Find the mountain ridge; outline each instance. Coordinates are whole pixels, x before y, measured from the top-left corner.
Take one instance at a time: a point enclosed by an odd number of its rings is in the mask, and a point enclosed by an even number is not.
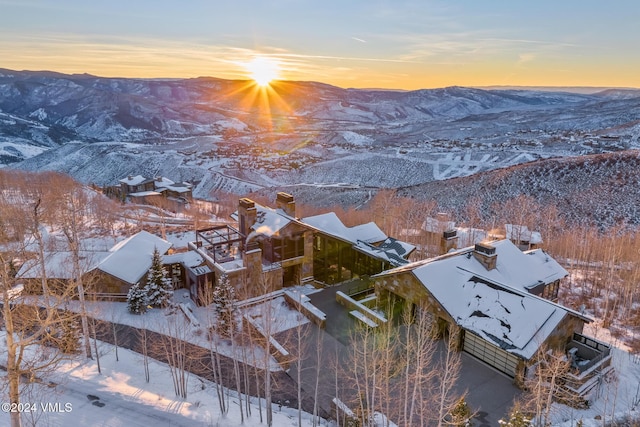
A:
[[[127,79],[43,72],[0,71],[0,165],[27,170],[58,170],[86,183],[111,186],[126,175],[166,176],[195,183],[195,196],[214,200],[219,192],[245,193],[289,186],[315,190],[333,189],[342,205],[363,203],[362,197],[351,195],[361,192],[368,194],[382,188],[402,189],[472,175],[554,157],[573,157],[640,149],[640,99],[634,91],[616,89],[590,94],[525,90],[488,90],[455,86],[445,88],[404,91],[345,89],[317,82],[274,81],[270,88],[260,89],[246,81],[202,77],[185,79]]]

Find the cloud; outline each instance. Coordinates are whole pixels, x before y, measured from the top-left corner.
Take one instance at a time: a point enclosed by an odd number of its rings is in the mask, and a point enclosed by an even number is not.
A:
[[[574,44],[543,40],[493,37],[488,31],[473,31],[469,32],[457,32],[438,34],[422,34],[418,33],[390,36],[396,44],[398,53],[397,57],[402,60],[424,62],[443,61],[447,63],[466,62],[495,58],[500,56],[509,57],[519,57],[520,63],[529,61],[546,53],[556,52],[570,48],[575,48]],[[522,50],[528,53],[521,54]]]
[[[367,43],[367,41],[363,39],[355,37],[350,37],[354,40],[362,43]]]
[[[535,60],[536,56],[534,53],[523,53],[519,55],[518,65],[519,64],[523,64]]]

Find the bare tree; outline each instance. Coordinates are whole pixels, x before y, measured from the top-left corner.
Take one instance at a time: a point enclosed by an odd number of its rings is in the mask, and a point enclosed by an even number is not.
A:
[[[188,393],[189,370],[191,359],[200,356],[192,353],[194,347],[188,347],[187,342],[189,335],[189,327],[187,323],[175,313],[165,317],[166,321],[160,326],[162,333],[160,340],[160,349],[167,362],[173,383],[176,396],[186,398]]]
[[[552,405],[554,398],[561,395],[561,384],[563,375],[567,373],[570,367],[570,362],[563,352],[547,350],[543,345],[535,356],[534,375],[530,376],[525,385],[527,389],[527,405],[523,409],[532,414],[533,422],[533,426],[540,427],[548,425],[552,409]],[[568,394],[565,398],[569,399]]]
[[[241,384],[242,380],[239,363],[236,354],[237,347],[236,338],[239,336],[237,320],[237,301],[234,288],[226,275],[222,275],[213,291],[213,300],[217,315],[216,321],[214,324],[214,332],[229,339],[231,344],[233,356],[232,357],[236,387],[238,394],[241,421],[244,422],[245,413],[242,401]]]
[[[50,294],[44,256],[45,244],[41,231],[43,210],[48,207],[42,200],[46,200],[39,191],[43,189],[42,181],[29,183],[28,179],[32,175],[17,174],[10,176],[0,171],[0,180],[3,184],[0,188],[0,235],[2,239],[0,243],[0,300],[5,331],[5,342],[7,350],[7,378],[9,403],[15,406],[21,403],[21,378],[35,379],[45,376],[67,357],[62,351],[73,341],[73,325],[75,314],[65,309],[66,300],[72,295],[72,287],[64,282],[57,283],[55,296]],[[37,262],[43,294],[41,297],[23,295],[17,285],[15,274],[15,261],[29,259],[30,253],[28,245],[31,241],[36,241],[36,252],[40,257]],[[10,412],[11,427],[21,426],[21,416],[19,412]],[[41,345],[45,343],[60,347],[56,348]],[[30,387],[29,383],[25,383],[24,388]],[[66,349],[73,350],[72,346]]]
[[[436,380],[439,385],[436,397],[437,403],[438,427],[445,425],[447,416],[451,413],[457,402],[460,397],[454,394],[454,388],[459,376],[460,368],[460,354],[457,348],[460,336],[460,329],[456,326],[450,326],[448,335],[445,339],[446,349],[440,360],[436,369]]]
[[[60,294],[47,300],[51,303],[46,308],[39,304],[39,300],[30,298],[20,293],[8,267],[11,254],[4,253],[0,255],[0,271],[2,315],[5,329],[5,342],[7,350],[7,380],[9,388],[9,402],[16,406],[21,402],[20,379],[24,377],[32,381],[45,376],[56,368],[59,363],[69,357],[63,350],[74,351],[72,341],[67,341],[74,336],[69,336],[69,327],[76,319],[76,315],[64,309],[64,300],[72,293]],[[11,412],[11,426],[16,427],[21,425],[19,412]],[[58,346],[52,349],[46,345]]]
[[[219,337],[215,331],[216,316],[214,311],[211,309],[214,302],[212,286],[206,285],[201,291],[200,295],[201,303],[209,308],[206,312],[207,314],[207,325],[213,325],[208,327],[207,334],[209,345],[209,354],[211,362],[213,375],[220,412],[225,416],[228,412],[229,408],[225,396],[225,389],[222,371],[222,367],[219,349]]]
[[[315,348],[316,352],[316,364],[315,377],[314,394],[313,419],[313,426],[315,427],[319,424],[318,405],[318,396],[321,373],[321,369],[325,362],[322,357],[323,353],[323,345],[322,334],[318,333],[316,336]],[[300,412],[299,415],[300,418]]]
[[[76,183],[72,179],[58,175],[55,181],[55,186],[60,189],[57,206],[57,224],[64,234],[72,259],[72,275],[77,287],[77,292],[80,305],[80,314],[82,326],[84,349],[87,358],[92,358],[89,329],[86,309],[84,275],[87,266],[82,266],[82,258],[81,254],[83,238],[93,226],[91,205],[93,197],[97,197],[97,194],[89,194],[89,190]]]
[[[141,351],[145,378],[145,380],[148,384],[150,380],[149,359],[150,359],[149,354],[150,343],[149,340],[147,327],[146,323],[146,319],[143,318],[142,325],[136,329],[136,332],[140,346],[140,353]]]

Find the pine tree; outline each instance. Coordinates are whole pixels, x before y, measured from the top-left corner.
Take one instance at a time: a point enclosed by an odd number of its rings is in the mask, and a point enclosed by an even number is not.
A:
[[[507,419],[500,419],[498,422],[500,426],[509,427],[528,427],[532,426],[532,422],[531,418],[523,411],[520,405],[516,403],[510,412]]]
[[[215,327],[216,331],[222,335],[227,337],[232,336],[235,323],[234,320],[235,313],[237,309],[236,304],[237,301],[234,288],[226,275],[222,275],[218,281],[218,285],[214,288],[212,298],[215,305],[217,316],[217,323]]]
[[[472,425],[471,420],[474,415],[463,396],[456,402],[452,410],[449,415],[448,425],[459,427],[468,427]]]
[[[147,306],[147,294],[144,289],[141,289],[139,283],[135,283],[137,284],[132,285],[128,293],[127,300],[127,304],[129,312],[133,314],[141,314],[146,312]]]
[[[173,295],[173,291],[171,281],[167,276],[165,269],[163,268],[161,256],[157,248],[154,248],[151,267],[148,273],[147,282],[145,289],[147,293],[148,302],[151,306],[158,307],[164,307],[168,306]]]

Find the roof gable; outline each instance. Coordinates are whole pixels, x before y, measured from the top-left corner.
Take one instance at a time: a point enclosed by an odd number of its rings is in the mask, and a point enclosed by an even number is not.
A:
[[[324,233],[354,244],[358,242],[375,243],[384,241],[387,237],[385,233],[373,222],[350,227],[345,226],[334,212],[308,217],[301,220],[302,223],[307,224]]]
[[[513,290],[487,281],[452,265],[445,277],[432,276],[425,270],[415,270],[414,274],[460,327],[474,332],[504,349],[527,359],[531,358],[542,342],[550,335],[567,313],[562,308],[527,293]]]
[[[137,176],[132,176],[122,179],[119,180],[119,182],[129,185],[133,186],[138,185],[149,182],[151,182],[154,180],[145,177],[141,175],[135,175]]]
[[[173,245],[169,242],[145,231],[142,231],[120,242],[110,249],[111,254],[99,264],[98,269],[127,283],[133,284],[139,281],[147,272],[151,266],[153,252],[156,247],[162,256]]]
[[[257,215],[256,216],[256,222],[252,225],[251,229],[255,231],[256,233],[268,236],[273,236],[279,233],[284,228],[291,223],[293,219],[287,215],[281,210],[277,209],[273,209],[256,204]]]
[[[467,248],[432,259],[405,265],[376,276],[381,277],[411,271],[416,278],[433,296],[458,325],[483,337],[504,349],[527,359],[533,356],[538,347],[551,334],[566,315],[571,314],[586,320],[583,316],[557,304],[528,293],[528,289],[542,282],[550,283],[569,274],[560,265],[542,250],[529,251],[523,254],[509,239],[490,243],[496,248],[497,260],[495,269],[488,270],[474,257],[474,248]]]
[[[69,280],[74,278],[73,266],[73,253],[69,251],[59,251],[55,252],[44,252],[44,266],[47,278],[52,279]],[[102,261],[111,254],[105,251],[79,251],[81,273],[84,274],[91,271],[97,267],[101,261]],[[28,279],[37,279],[41,278],[41,267],[40,262],[36,259],[32,259],[25,262],[17,273],[17,278]]]

